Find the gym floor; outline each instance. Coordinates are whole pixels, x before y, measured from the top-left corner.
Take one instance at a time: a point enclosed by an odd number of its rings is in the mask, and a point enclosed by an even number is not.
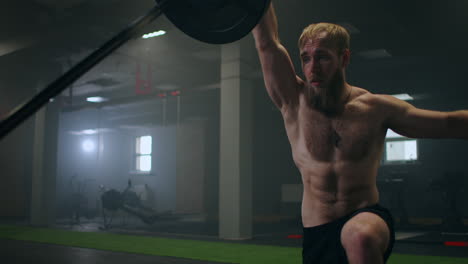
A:
[[[89,263],[98,264],[111,263],[115,264],[126,263],[136,263],[143,264],[147,263],[158,264],[185,264],[189,262],[192,264],[214,264],[220,262],[211,262],[180,258],[152,256],[148,255],[124,253],[84,248],[73,247],[47,244],[33,242],[4,239],[0,239],[0,255],[3,263],[9,263],[24,264],[28,263],[43,264],[65,263],[72,264]]]
[[[115,225],[111,228],[103,230],[101,223],[94,221],[82,222],[78,224],[62,222],[55,227],[59,229],[86,232],[107,233],[183,239],[241,244],[248,244],[282,246],[301,248],[301,238],[296,236],[302,232],[297,226],[289,226],[274,224],[267,225],[263,224],[254,225],[255,234],[253,239],[244,241],[227,241],[218,239],[215,234],[217,230],[217,224],[202,222],[167,221],[160,222],[150,228],[132,219],[116,220]],[[0,238],[0,253],[3,263],[111,263],[151,263],[166,264],[191,263],[196,264],[225,263],[227,262],[211,262],[182,258],[157,256],[127,253],[85,248],[7,239]],[[464,258],[468,258],[467,242],[468,238],[468,232],[464,233],[443,234],[435,231],[416,231],[397,232],[397,240],[392,253],[425,256],[440,256]],[[465,245],[451,246],[444,245],[444,241],[462,241]],[[19,225],[27,225],[23,223],[15,223]]]

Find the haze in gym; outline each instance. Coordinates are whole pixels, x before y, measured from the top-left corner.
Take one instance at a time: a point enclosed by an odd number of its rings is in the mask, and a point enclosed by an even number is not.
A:
[[[268,96],[252,34],[232,43],[219,45],[205,43],[187,36],[162,15],[96,65],[0,141],[0,263],[11,263],[130,263],[301,263],[302,230],[301,215],[302,183],[300,174],[293,161],[281,114]],[[331,0],[273,0],[278,18],[280,38],[292,57],[295,69],[301,74],[297,40],[303,28],[313,22],[330,22],[340,24],[351,33],[351,62],[347,71],[348,82],[377,94],[389,94],[404,100],[419,108],[441,111],[468,109],[467,63],[468,25],[468,3],[462,0],[435,1]],[[396,243],[388,263],[468,263],[468,142],[461,140],[411,139],[389,131],[385,140],[385,148],[377,178],[381,204],[391,210],[396,223]],[[0,120],[4,120],[13,112],[155,5],[153,0],[126,1],[122,0],[3,0],[0,10]]]

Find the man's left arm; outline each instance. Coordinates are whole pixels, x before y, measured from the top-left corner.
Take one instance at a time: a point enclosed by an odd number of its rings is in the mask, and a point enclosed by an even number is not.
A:
[[[432,110],[419,109],[408,103],[388,95],[376,95],[381,106],[383,107],[385,115],[385,126],[404,136],[412,138],[443,138],[464,139],[468,139],[468,110],[462,110],[449,112],[431,111]]]
[[[449,112],[447,113],[448,117],[447,116],[448,138],[468,139],[468,110],[458,110],[460,111]]]

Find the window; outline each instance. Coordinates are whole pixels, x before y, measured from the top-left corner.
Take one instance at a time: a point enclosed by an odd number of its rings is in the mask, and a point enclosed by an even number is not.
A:
[[[393,131],[389,129],[386,136],[385,150],[384,161],[385,164],[399,163],[407,163],[416,161],[418,158],[417,140],[408,138],[398,134]]]
[[[150,136],[142,136],[136,138],[136,171],[141,172],[150,172],[151,170],[152,158],[152,137]]]

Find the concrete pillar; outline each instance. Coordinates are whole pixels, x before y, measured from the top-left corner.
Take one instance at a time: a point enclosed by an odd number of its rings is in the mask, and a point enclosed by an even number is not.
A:
[[[34,116],[34,124],[33,162],[33,166],[31,186],[31,195],[30,224],[36,226],[52,226],[55,221],[56,180],[57,150],[60,103],[56,101],[42,108]]]
[[[252,237],[252,155],[253,149],[252,145],[253,131],[253,96],[254,82],[251,77],[253,61],[257,59],[257,55],[253,53],[254,47],[252,36],[248,36],[242,40],[234,43],[223,45],[221,49],[221,57],[220,134],[220,170],[219,203],[219,237],[225,239],[248,239]]]

